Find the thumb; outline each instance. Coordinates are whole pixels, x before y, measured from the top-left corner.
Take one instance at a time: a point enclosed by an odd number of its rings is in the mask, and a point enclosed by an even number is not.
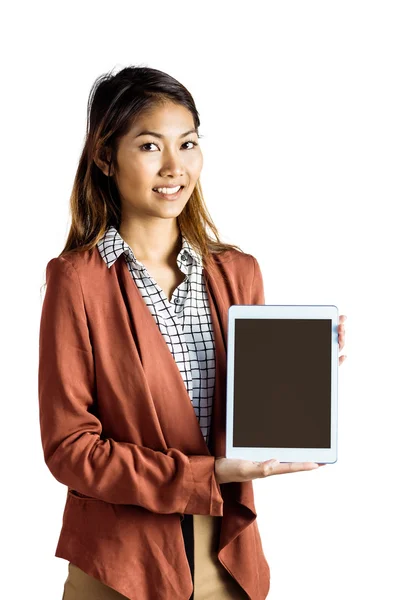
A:
[[[276,459],[269,459],[269,460],[261,462],[260,465],[261,469],[264,474],[268,474],[268,472],[272,470],[277,466],[279,465],[279,461]]]

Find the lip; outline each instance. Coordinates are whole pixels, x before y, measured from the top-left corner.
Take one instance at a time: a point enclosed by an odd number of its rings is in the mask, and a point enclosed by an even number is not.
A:
[[[160,198],[166,199],[169,200],[174,200],[179,198],[185,186],[181,186],[181,188],[177,193],[173,194],[164,194],[154,190],[153,188],[152,192],[154,193]],[[177,187],[175,186],[162,186],[168,188],[173,187]]]
[[[183,185],[184,184],[180,184],[177,182],[178,183],[170,184],[162,184],[154,187],[157,188],[175,188],[175,187]]]

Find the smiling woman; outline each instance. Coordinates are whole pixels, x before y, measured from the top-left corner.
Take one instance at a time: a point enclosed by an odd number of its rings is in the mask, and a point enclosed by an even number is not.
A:
[[[71,194],[71,226],[63,252],[47,264],[47,285],[40,326],[39,363],[40,425],[45,461],[54,477],[69,488],[56,555],[70,562],[62,600],[140,600],[179,600],[217,598],[264,600],[269,590],[269,567],[265,558],[258,529],[251,481],[237,481],[220,486],[215,474],[216,455],[224,455],[225,431],[226,322],[229,305],[264,303],[262,276],[256,259],[239,248],[222,242],[205,205],[199,180],[203,164],[197,108],[189,91],[173,77],[158,70],[145,67],[127,67],[115,75],[105,75],[95,82],[89,98],[87,134]]]

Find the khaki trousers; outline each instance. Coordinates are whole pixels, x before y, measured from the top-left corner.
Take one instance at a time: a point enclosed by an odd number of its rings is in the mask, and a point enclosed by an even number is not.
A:
[[[208,515],[185,515],[185,518],[189,517],[189,524],[193,520],[193,533],[194,547],[187,543],[187,533],[185,538],[186,550],[189,562],[194,563],[194,594],[190,597],[194,600],[248,600],[248,596],[223,566],[219,562],[217,556],[217,547],[221,518]],[[84,572],[73,564],[68,563],[68,576],[65,582],[62,600],[130,600],[124,596]],[[191,555],[192,547],[194,551],[194,561]],[[154,600],[158,600],[155,595]]]
[[[218,543],[221,518],[208,515],[193,515],[194,543],[194,600],[248,600],[248,596],[243,589],[229,573],[220,563],[217,556]]]

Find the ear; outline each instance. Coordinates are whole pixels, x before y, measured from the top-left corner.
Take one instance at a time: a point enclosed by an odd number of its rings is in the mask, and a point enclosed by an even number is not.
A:
[[[95,163],[98,167],[104,174],[107,178],[109,174],[109,162],[111,158],[111,150],[108,148],[103,148],[95,154],[93,159]],[[114,169],[111,165],[110,176],[114,175]]]

